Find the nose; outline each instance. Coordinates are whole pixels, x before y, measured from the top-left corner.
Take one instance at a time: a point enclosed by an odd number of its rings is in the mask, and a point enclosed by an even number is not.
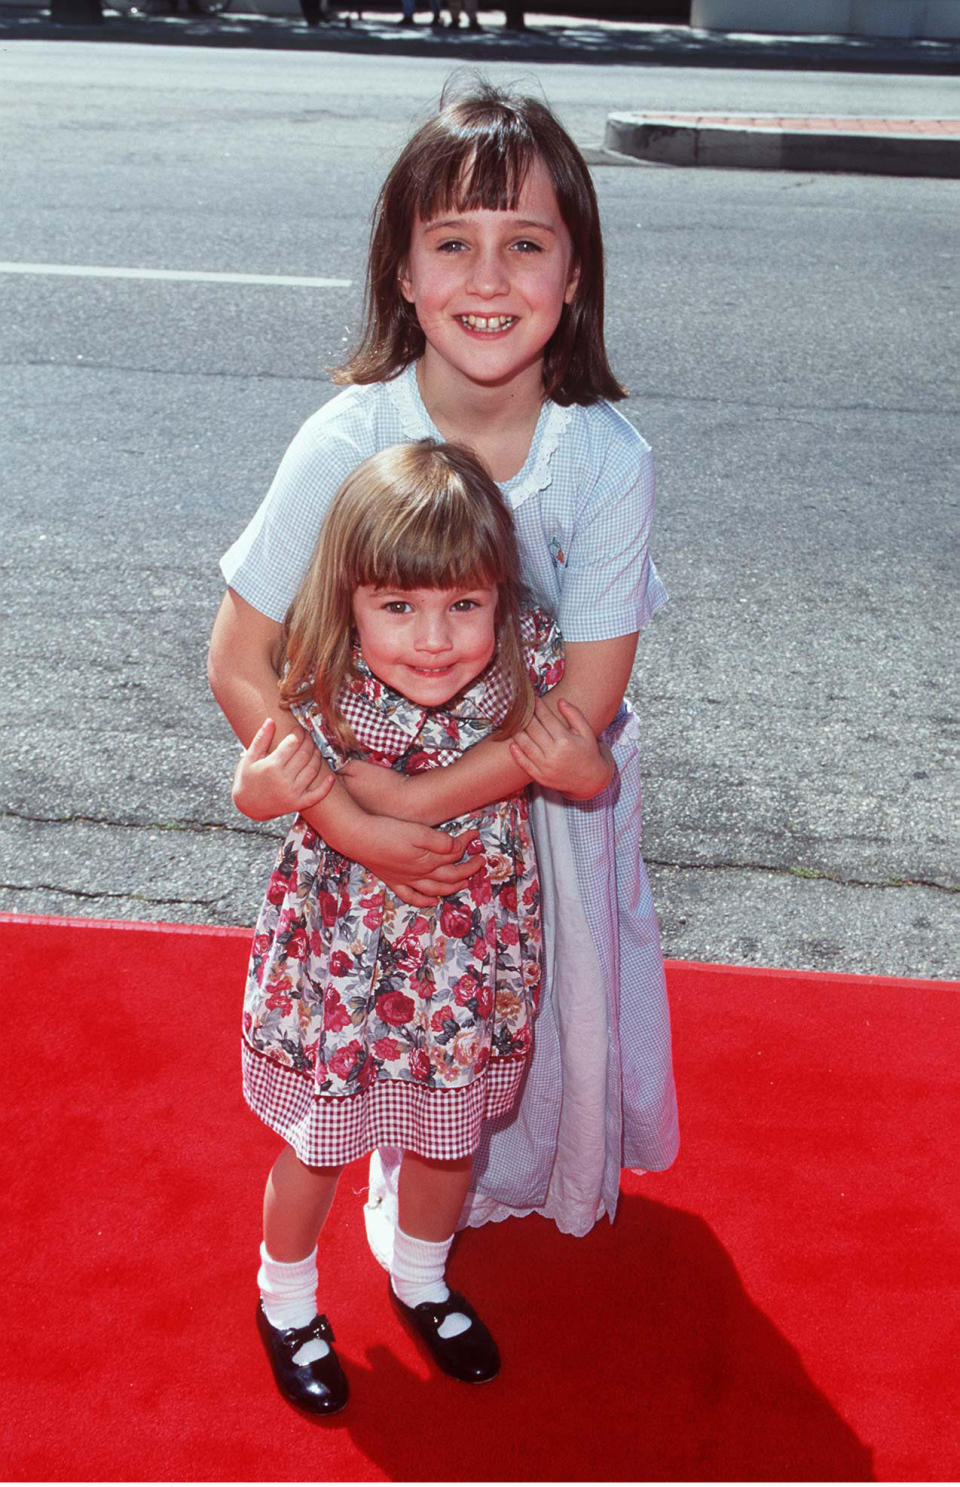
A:
[[[485,298],[507,293],[509,289],[509,276],[500,249],[492,245],[488,247],[482,246],[472,255],[467,288],[478,295]]]
[[[435,655],[450,649],[452,642],[449,619],[445,612],[439,613],[424,613],[420,616],[415,641],[417,650],[426,654]]]

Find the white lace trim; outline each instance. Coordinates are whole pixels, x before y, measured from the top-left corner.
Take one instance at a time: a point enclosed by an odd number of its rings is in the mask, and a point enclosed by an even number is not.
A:
[[[523,1218],[535,1214],[553,1221],[560,1232],[577,1238],[584,1237],[603,1216],[607,1215],[612,1223],[616,1213],[607,1214],[607,1209],[601,1200],[595,1212],[588,1203],[574,1206],[552,1203],[548,1200],[540,1207],[512,1207],[485,1196],[471,1195],[457,1226],[459,1230],[481,1227],[488,1223],[499,1223],[510,1217]]]
[[[535,460],[527,474],[523,469],[513,482],[504,482],[500,487],[513,510],[548,486],[552,478],[550,467],[552,459],[569,424],[572,414],[572,409],[550,402],[547,406],[546,416],[539,437],[535,432],[534,439],[538,446]],[[400,375],[386,382],[400,420],[404,436],[412,440],[430,436],[441,437],[422,402],[416,380],[416,363],[411,363]]]

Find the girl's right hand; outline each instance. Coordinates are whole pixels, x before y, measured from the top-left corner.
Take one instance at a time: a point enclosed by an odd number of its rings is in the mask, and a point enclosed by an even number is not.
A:
[[[475,831],[469,828],[456,837],[424,825],[382,816],[367,816],[368,826],[363,833],[363,841],[355,840],[351,855],[383,881],[397,897],[414,906],[423,907],[435,905],[443,898],[457,892],[478,869],[477,854],[483,850]]]
[[[267,718],[242,754],[234,774],[232,796],[235,806],[252,820],[265,820],[310,809],[320,803],[332,789],[335,778],[308,735],[299,728],[282,740],[271,753],[271,744],[277,728],[274,719]]]

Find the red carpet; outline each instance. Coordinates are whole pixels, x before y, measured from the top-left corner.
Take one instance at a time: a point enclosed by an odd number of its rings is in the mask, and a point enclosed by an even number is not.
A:
[[[536,1218],[467,1234],[454,1252],[451,1273],[494,1327],[506,1360],[500,1380],[477,1390],[434,1375],[389,1309],[382,1274],[364,1250],[361,1213],[362,1163],[345,1173],[322,1259],[323,1293],[354,1388],[350,1409],[325,1426],[301,1419],[276,1396],[253,1324],[260,1196],[276,1140],[244,1109],[239,1093],[237,1029],[248,932],[0,916],[7,1030],[4,1042],[4,1184],[11,1218],[4,1227],[2,1474],[8,1480],[948,1480],[957,1477],[957,1275],[958,984],[670,965],[685,1148],[671,1174],[624,1177],[620,1216],[576,1241]]]

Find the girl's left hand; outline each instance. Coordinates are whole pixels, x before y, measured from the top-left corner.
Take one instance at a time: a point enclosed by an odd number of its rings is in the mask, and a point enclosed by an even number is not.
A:
[[[573,799],[583,800],[593,798],[609,785],[615,771],[613,756],[607,746],[599,742],[583,712],[573,704],[561,698],[552,706],[543,698],[538,698],[528,726],[510,740],[510,749],[515,762],[528,772],[535,782]]]
[[[237,808],[253,820],[267,820],[296,811],[305,811],[319,804],[331,790],[335,780],[309,736],[299,728],[287,736],[271,751],[276,725],[273,719],[267,718],[244,751],[235,769],[232,797]]]

